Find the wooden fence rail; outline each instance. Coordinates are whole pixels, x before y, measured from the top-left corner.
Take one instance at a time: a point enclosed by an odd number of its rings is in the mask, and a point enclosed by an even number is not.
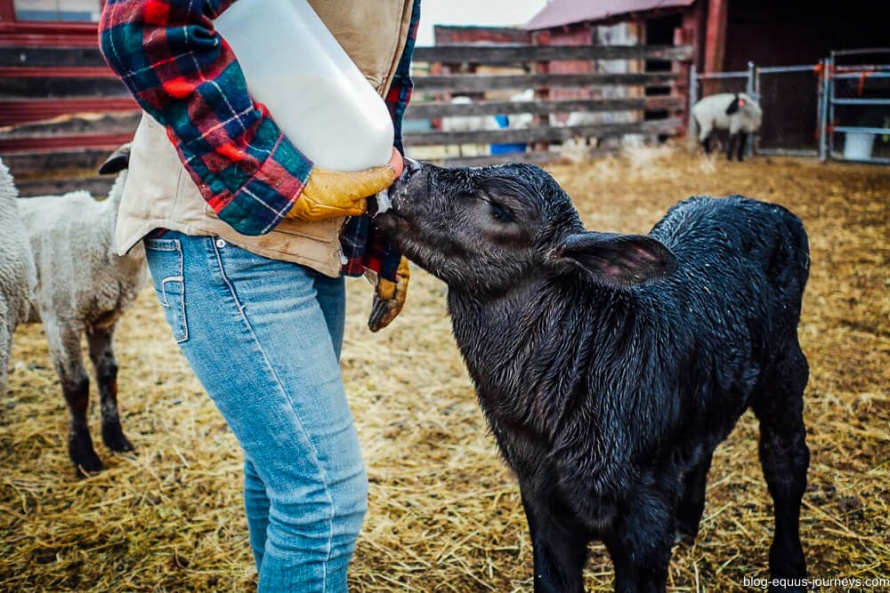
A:
[[[447,144],[508,144],[564,141],[579,137],[613,137],[628,134],[674,134],[682,124],[682,118],[670,118],[650,121],[621,123],[605,123],[597,125],[583,125],[568,127],[544,126],[525,129],[507,129],[484,131],[430,132],[405,135],[405,146],[435,146]]]
[[[446,163],[499,162],[508,157],[488,154],[469,159],[457,157],[448,149],[463,145],[526,144],[529,150],[508,158],[544,162],[553,157],[546,148],[579,136],[599,138],[619,137],[626,134],[671,135],[682,133],[686,100],[675,92],[686,80],[683,67],[692,57],[691,46],[547,46],[513,45],[491,46],[459,45],[415,48],[415,96],[405,115],[404,143],[409,151],[441,147]],[[26,40],[21,42],[0,39],[0,155],[20,181],[23,196],[66,190],[66,180],[53,171],[97,166],[108,152],[131,137],[138,121],[139,107],[107,66],[98,48],[80,40],[61,48]],[[533,125],[524,129],[477,130],[456,132],[440,130],[441,119],[452,117],[524,116],[532,119]],[[553,115],[575,112],[600,114],[600,121],[570,128],[553,124]],[[636,65],[625,72],[605,72],[595,66],[599,60],[630,61]],[[563,72],[551,66],[561,62],[588,62],[587,72]],[[81,174],[75,186],[97,188],[110,186],[111,180],[98,177],[84,179]],[[536,97],[531,101],[509,101],[508,95],[533,88]],[[468,104],[451,104],[450,97],[463,94],[480,99]],[[671,63],[670,70],[644,71],[646,63]],[[582,96],[564,97],[554,90],[581,89]]]
[[[476,93],[497,90],[550,87],[587,87],[608,85],[615,86],[661,86],[682,80],[679,74],[670,72],[657,72],[655,73],[600,73],[578,74],[534,74],[512,75],[465,74],[418,76],[415,80],[415,89],[422,92],[439,91],[448,91],[452,93]]]
[[[450,64],[462,63],[492,65],[527,64],[535,62],[606,60],[688,61],[692,59],[693,53],[691,46],[643,46],[545,45],[488,46],[467,45],[455,46],[418,47],[415,51],[414,62]]]
[[[430,74],[415,76],[415,99],[406,112],[407,125],[403,140],[409,152],[416,147],[445,146],[445,151],[436,159],[435,152],[414,150],[428,159],[440,160],[447,164],[481,164],[512,159],[541,162],[562,157],[554,148],[568,141],[598,144],[604,140],[630,135],[649,137],[677,136],[683,133],[687,100],[683,93],[693,52],[692,46],[547,46],[510,45],[506,46],[445,46],[416,48],[414,62],[428,64]],[[509,122],[517,114],[532,125],[521,128],[447,131],[438,128],[442,118],[472,118],[506,116]],[[520,93],[529,89],[533,91],[533,100],[507,100],[506,95]],[[565,126],[569,113],[586,114],[586,122]],[[509,147],[521,151],[508,156],[493,153],[494,147]],[[421,131],[410,125],[412,120],[430,121],[429,129]],[[470,103],[451,103],[450,98],[456,95],[474,97]],[[468,158],[463,155],[463,145],[473,146],[477,154]],[[629,63],[622,71],[609,71],[617,60]],[[651,63],[661,63],[657,70],[645,71]],[[608,68],[599,63],[604,60],[610,61]]]

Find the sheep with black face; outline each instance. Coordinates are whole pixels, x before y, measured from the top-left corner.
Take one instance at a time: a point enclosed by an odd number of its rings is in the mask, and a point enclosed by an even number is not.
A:
[[[703,97],[693,106],[691,113],[699,128],[699,140],[705,153],[709,154],[711,150],[711,140],[716,130],[728,130],[727,159],[731,161],[735,153],[738,162],[743,161],[744,151],[747,145],[748,136],[757,132],[761,126],[763,115],[762,109],[758,102],[745,93],[720,93]]]
[[[581,592],[589,541],[603,540],[614,564],[616,591],[664,591],[673,543],[694,537],[704,508],[706,479],[714,449],[729,434],[745,409],[752,408],[760,423],[760,459],[775,506],[775,532],[770,554],[770,576],[795,580],[807,575],[799,533],[799,515],[809,459],[801,410],[809,366],[798,344],[797,329],[809,264],[807,235],[799,219],[781,206],[742,197],[694,197],[675,205],[647,236],[586,231],[570,199],[548,174],[535,165],[517,164],[483,168],[444,169],[424,164],[400,179],[392,189],[393,208],[374,219],[411,260],[446,283],[454,334],[476,388],[478,399],[504,457],[517,476],[533,544],[535,592]]]

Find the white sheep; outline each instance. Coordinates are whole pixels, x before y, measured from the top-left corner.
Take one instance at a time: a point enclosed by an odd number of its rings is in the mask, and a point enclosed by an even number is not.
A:
[[[604,122],[602,113],[582,112],[570,112],[567,117],[564,123],[558,124],[562,127],[572,128],[581,126],[596,125],[600,125]],[[577,134],[562,142],[562,151],[573,151],[577,152],[581,155],[585,154],[589,149],[598,147],[599,142],[599,138],[586,136]]]
[[[447,132],[468,132],[501,129],[494,115],[469,115],[467,116],[447,116],[442,118],[441,130]],[[473,104],[473,99],[463,96],[452,97],[451,104]],[[485,150],[482,143],[476,143],[475,148],[476,154],[484,154]],[[458,149],[460,156],[464,156],[464,145],[459,145]]]
[[[8,366],[13,334],[19,324],[25,322],[28,316],[32,296],[36,283],[36,276],[27,235],[23,226],[18,208],[17,200],[18,192],[11,174],[0,158],[0,395],[6,394]]]
[[[691,113],[699,128],[699,140],[705,153],[710,154],[710,140],[714,130],[729,130],[729,138],[727,150],[727,159],[732,160],[734,150],[737,150],[737,160],[742,161],[749,134],[757,133],[762,123],[762,107],[746,93],[719,93],[703,97],[693,107]]]
[[[511,129],[527,129],[531,127],[534,120],[534,115],[530,113],[509,114],[508,121],[508,127]],[[535,98],[535,92],[533,88],[528,88],[520,92],[515,94],[510,97],[510,101],[515,102],[532,102]]]
[[[70,458],[79,471],[88,473],[100,471],[103,466],[94,449],[87,422],[89,403],[89,381],[81,355],[81,338],[86,335],[89,354],[95,370],[101,406],[103,442],[113,451],[129,451],[134,448],[122,432],[117,401],[117,378],[118,366],[113,349],[113,336],[117,322],[136,298],[149,277],[141,245],[122,257],[113,252],[113,234],[121,197],[127,176],[129,146],[125,145],[109,157],[99,169],[100,173],[119,173],[107,199],[97,201],[85,190],[62,195],[19,199],[20,212],[29,236],[37,272],[36,296],[30,321],[43,323],[53,364],[59,377],[69,412],[68,450]]]

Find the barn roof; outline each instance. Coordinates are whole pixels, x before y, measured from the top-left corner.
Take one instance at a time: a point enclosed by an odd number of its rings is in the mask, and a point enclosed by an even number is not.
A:
[[[674,7],[684,7],[693,4],[695,0],[552,0],[522,27],[528,30],[538,30],[589,21],[600,21],[635,12],[645,12]]]

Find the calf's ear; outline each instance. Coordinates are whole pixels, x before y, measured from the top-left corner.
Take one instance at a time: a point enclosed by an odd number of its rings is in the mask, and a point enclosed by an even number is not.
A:
[[[590,274],[596,282],[612,287],[629,287],[664,278],[673,273],[677,265],[676,257],[667,247],[657,240],[645,235],[636,235],[587,232],[568,236],[557,247],[552,254],[556,264],[560,267],[581,268]]]

